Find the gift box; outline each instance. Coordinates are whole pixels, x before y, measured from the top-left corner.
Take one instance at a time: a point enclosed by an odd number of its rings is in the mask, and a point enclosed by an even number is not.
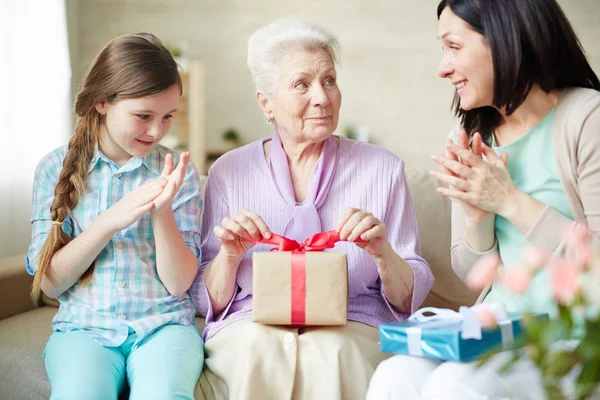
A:
[[[253,252],[253,275],[252,320],[259,323],[277,325],[307,326],[312,325],[343,325],[347,322],[348,306],[348,274],[346,253],[324,252],[324,249],[333,248],[339,237],[335,232],[324,232],[313,236],[300,243],[275,234],[269,239],[263,239],[260,243],[275,244],[274,252]]]
[[[482,357],[494,350],[505,350],[518,346],[518,340],[523,332],[523,314],[515,313],[507,313],[502,305],[483,304],[472,307],[461,307],[458,313],[452,310],[429,307],[419,310],[407,320],[381,324],[379,328],[381,352],[412,355],[448,361],[471,361]],[[498,327],[483,329],[477,317],[477,310],[488,306],[490,311],[495,317]],[[548,319],[548,314],[539,313],[532,316],[541,319]],[[425,316],[431,312],[432,316]]]

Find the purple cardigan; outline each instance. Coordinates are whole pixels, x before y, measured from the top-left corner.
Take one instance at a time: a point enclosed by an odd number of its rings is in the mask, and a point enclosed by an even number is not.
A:
[[[247,252],[240,265],[237,276],[237,290],[231,301],[219,315],[213,315],[203,278],[205,269],[219,251],[220,243],[212,232],[213,227],[220,225],[223,218],[237,214],[240,210],[250,210],[260,215],[274,233],[282,233],[289,218],[291,210],[284,202],[273,183],[270,170],[264,156],[263,143],[271,138],[265,138],[224,154],[211,168],[206,186],[202,228],[202,262],[198,275],[189,292],[194,302],[202,314],[206,316],[207,325],[203,333],[204,340],[208,340],[220,330],[234,321],[250,318],[252,311],[252,276],[251,255],[252,251],[268,251],[271,246],[257,245]],[[337,219],[348,208],[352,207],[365,209],[388,225],[388,240],[394,249],[412,268],[414,275],[414,287],[412,295],[412,312],[418,309],[431,289],[434,278],[426,261],[421,257],[417,223],[405,177],[403,161],[389,151],[373,145],[341,138],[336,175],[324,204],[318,209],[323,231],[334,229]],[[385,296],[375,263],[369,254],[352,243],[340,242],[331,251],[346,252],[348,261],[349,294],[348,319],[376,327],[383,322],[406,319],[410,314],[398,312]]]

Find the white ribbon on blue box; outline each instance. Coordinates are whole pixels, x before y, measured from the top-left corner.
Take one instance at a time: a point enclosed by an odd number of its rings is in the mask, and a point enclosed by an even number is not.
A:
[[[381,351],[386,352],[419,356],[451,361],[468,361],[481,357],[491,350],[511,348],[522,331],[521,321],[522,315],[514,313],[508,314],[503,304],[482,304],[471,307],[461,307],[458,312],[448,309],[443,309],[430,307],[421,309],[410,316],[408,320],[383,324],[379,325]],[[498,325],[495,329],[483,329],[477,317],[477,312],[479,308],[485,309],[493,315]],[[547,318],[547,314],[535,314],[534,317]]]

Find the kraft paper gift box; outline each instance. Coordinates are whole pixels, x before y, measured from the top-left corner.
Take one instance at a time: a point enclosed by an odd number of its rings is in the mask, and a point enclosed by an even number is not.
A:
[[[448,361],[471,361],[482,357],[492,351],[496,350],[513,348],[519,345],[518,340],[523,332],[523,314],[515,313],[507,313],[502,305],[494,304],[483,304],[472,307],[461,307],[459,313],[448,309],[426,308],[419,310],[407,320],[383,324],[379,326],[381,352],[412,355]],[[489,307],[496,318],[498,324],[497,328],[483,329],[480,324],[475,313],[475,308]],[[533,314],[534,318],[547,319],[549,314]],[[428,312],[434,313],[432,317],[422,315]]]
[[[321,251],[327,248],[332,248],[340,237],[334,232],[325,232],[311,236],[302,244],[275,234],[270,240],[263,239],[261,243],[277,244],[276,251],[253,253],[253,304],[252,321],[265,324],[302,326],[321,325],[343,325],[347,323],[348,307],[348,274],[346,253]]]

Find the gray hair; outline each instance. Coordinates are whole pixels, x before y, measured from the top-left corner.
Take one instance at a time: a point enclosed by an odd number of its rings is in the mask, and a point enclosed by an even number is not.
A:
[[[322,49],[328,53],[336,66],[339,59],[339,43],[337,37],[320,25],[295,17],[286,17],[278,20],[257,30],[249,39],[248,46],[247,64],[252,74],[257,90],[268,96],[272,95],[275,89],[279,75],[277,65],[280,60],[290,48],[299,47],[307,51]]]

